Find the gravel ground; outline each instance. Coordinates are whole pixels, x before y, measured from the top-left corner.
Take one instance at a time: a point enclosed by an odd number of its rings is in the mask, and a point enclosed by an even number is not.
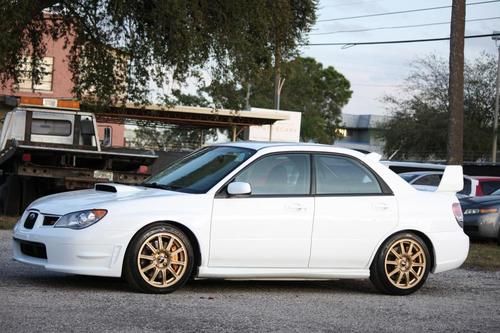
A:
[[[344,280],[324,282],[298,282],[226,281],[216,280],[194,281],[175,293],[168,295],[148,295],[131,292],[125,283],[119,279],[87,277],[48,272],[43,269],[13,262],[11,258],[11,231],[0,231],[0,332],[40,332],[100,331],[117,332],[155,331],[161,332],[198,331],[281,331],[285,332],[346,331],[417,331],[438,331],[500,332],[500,272],[489,272],[465,270],[461,269],[430,276],[423,288],[415,294],[403,297],[386,296],[378,294],[366,280]]]

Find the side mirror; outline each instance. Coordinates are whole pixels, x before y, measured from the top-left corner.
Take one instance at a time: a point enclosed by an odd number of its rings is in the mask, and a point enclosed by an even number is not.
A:
[[[228,194],[232,196],[237,195],[246,195],[251,194],[251,187],[249,183],[243,182],[233,182],[228,185],[227,190]]]

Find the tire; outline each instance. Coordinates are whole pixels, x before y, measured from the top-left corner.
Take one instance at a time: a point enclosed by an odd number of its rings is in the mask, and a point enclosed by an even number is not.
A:
[[[171,293],[184,285],[190,279],[194,264],[194,257],[193,248],[188,238],[182,231],[177,228],[167,224],[156,224],[142,230],[134,237],[129,246],[124,260],[124,275],[129,284],[135,289],[145,293]]]
[[[430,269],[431,262],[430,257],[429,250],[425,242],[418,236],[412,233],[401,233],[392,236],[384,242],[373,261],[370,270],[370,279],[376,288],[383,293],[393,295],[408,295],[420,289],[427,279]]]
[[[19,216],[22,212],[22,199],[21,178],[16,175],[8,175],[5,180],[5,183],[1,186],[0,199],[2,202],[3,214],[9,216]]]

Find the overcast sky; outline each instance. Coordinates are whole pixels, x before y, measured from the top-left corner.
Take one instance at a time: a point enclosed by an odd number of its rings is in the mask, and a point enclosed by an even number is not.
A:
[[[396,28],[358,32],[338,32],[342,31],[449,22],[451,17],[451,8],[424,11],[392,15],[332,21],[320,21],[330,19],[452,5],[450,0],[423,0],[417,1],[383,0],[319,0],[318,20],[309,38],[309,43],[354,42],[419,39],[450,37],[450,24],[405,28]],[[449,55],[449,41],[389,45],[378,45],[356,46],[344,49],[340,46],[311,46],[302,48],[302,56],[312,57],[326,66],[333,66],[350,80],[353,94],[343,113],[368,114],[383,114],[387,112],[379,99],[386,94],[396,94],[402,82],[409,72],[409,65],[414,59],[431,54],[436,54],[447,59]],[[490,34],[495,30],[500,31],[500,2],[472,5],[486,0],[467,0],[466,20],[496,18],[489,20],[466,22],[465,35]],[[491,37],[465,40],[465,58],[472,60],[483,51],[497,56],[497,49]],[[323,33],[337,32],[332,34]]]

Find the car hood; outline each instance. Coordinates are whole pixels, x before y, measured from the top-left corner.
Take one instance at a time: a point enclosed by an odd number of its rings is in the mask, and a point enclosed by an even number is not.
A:
[[[464,198],[460,199],[460,203],[462,207],[463,208],[480,207],[488,205],[500,205],[500,196],[481,196],[479,197],[472,197]]]
[[[177,192],[160,189],[141,187],[143,186],[131,186],[115,184],[97,184],[94,189],[73,191],[60,193],[43,197],[33,202],[27,209],[36,209],[43,213],[49,214],[62,215],[73,212],[88,209],[101,208],[106,209],[111,203],[126,202],[134,200],[158,197],[178,196],[189,195],[185,193]]]

